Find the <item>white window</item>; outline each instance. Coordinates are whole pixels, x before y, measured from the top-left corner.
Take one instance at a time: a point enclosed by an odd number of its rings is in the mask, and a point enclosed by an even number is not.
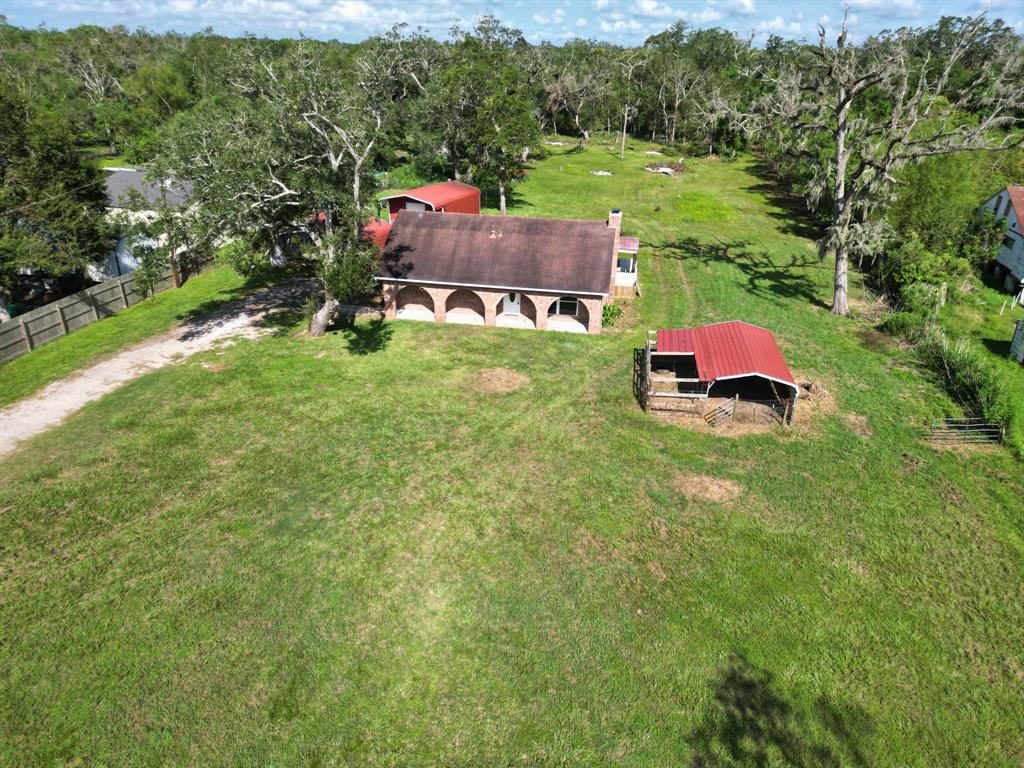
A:
[[[556,315],[562,315],[575,316],[578,312],[578,300],[574,297],[561,297],[553,303],[549,314]]]
[[[425,204],[421,202],[407,201],[405,206],[406,210],[415,211],[425,211]]]

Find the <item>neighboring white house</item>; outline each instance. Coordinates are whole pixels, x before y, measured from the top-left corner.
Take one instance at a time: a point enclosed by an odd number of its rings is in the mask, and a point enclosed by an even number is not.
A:
[[[1024,186],[1010,186],[1001,190],[979,207],[979,213],[988,210],[994,212],[997,218],[1006,218],[1006,227],[1001,248],[996,260],[1006,273],[1005,288],[1016,293],[1024,279],[1024,232],[1021,225],[1024,220]]]
[[[132,190],[141,194],[145,200],[154,203],[161,200],[175,206],[188,199],[190,190],[187,185],[157,184],[145,180],[146,171],[128,168],[111,168],[105,183],[108,209],[111,215],[121,210],[124,197]],[[94,282],[103,282],[134,271],[140,265],[132,249],[140,245],[151,246],[156,243],[150,241],[130,243],[123,237],[119,237],[116,246],[102,263],[88,265],[86,272],[87,277]],[[146,216],[151,211],[140,211],[132,215]]]

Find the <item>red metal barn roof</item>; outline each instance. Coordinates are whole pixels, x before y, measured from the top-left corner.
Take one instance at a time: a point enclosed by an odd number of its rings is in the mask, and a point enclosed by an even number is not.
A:
[[[479,214],[479,207],[480,189],[459,181],[448,181],[415,188],[403,193],[391,195],[379,199],[388,200],[400,198],[408,198],[431,205],[434,210],[447,209],[462,201],[476,201],[475,212]],[[471,212],[460,210],[452,210],[452,212]]]
[[[657,351],[694,355],[700,380],[709,382],[745,376],[758,375],[784,383],[798,390],[795,380],[784,359],[772,333],[766,329],[739,321],[729,321],[690,329],[668,330],[657,330]]]
[[[386,222],[374,220],[366,222],[361,231],[361,236],[366,239],[372,240],[379,249],[383,250],[392,227],[391,222]]]

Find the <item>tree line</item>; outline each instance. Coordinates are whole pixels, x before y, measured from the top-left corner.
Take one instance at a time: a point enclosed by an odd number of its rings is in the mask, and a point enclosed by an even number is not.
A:
[[[761,47],[725,29],[695,29],[680,21],[632,48],[589,40],[531,46],[519,32],[488,16],[440,41],[402,26],[357,44],[309,40],[232,39],[205,32],[188,36],[85,26],[62,32],[0,26],[0,91],[11,105],[45,122],[82,155],[101,151],[152,165],[155,175],[193,183],[189,209],[164,213],[196,248],[235,239],[237,254],[302,250],[323,282],[325,296],[310,330],[322,333],[337,303],[368,288],[371,256],[357,233],[368,215],[379,172],[411,166],[421,178],[462,178],[483,187],[502,211],[544,134],[566,134],[584,146],[598,132],[625,154],[628,136],[654,140],[685,154],[725,156],[754,151],[781,186],[804,201],[821,234],[821,253],[836,258],[834,312],[846,315],[850,259],[857,260],[897,294],[910,270],[890,268],[899,260],[953,269],[965,248],[992,248],[973,228],[971,212],[997,181],[1021,181],[1022,40],[1003,22],[982,17],[943,19],[927,29],[899,29],[854,42],[843,24],[808,43],[771,38]],[[94,199],[78,200],[83,186],[61,180],[61,163],[80,176],[90,164],[58,162],[52,175],[79,215],[72,222],[45,211],[41,200],[56,193],[27,187],[19,168],[32,127],[20,145],[0,145],[5,215],[0,220],[0,286],[10,286],[11,265],[26,265],[48,247],[56,254],[44,266],[55,271],[70,250],[48,246],[79,226],[101,231]],[[77,259],[100,257],[103,237],[76,237]],[[922,200],[920,189],[944,186],[955,193]],[[175,246],[173,237],[153,258],[167,258]],[[963,174],[965,164],[999,171]]]

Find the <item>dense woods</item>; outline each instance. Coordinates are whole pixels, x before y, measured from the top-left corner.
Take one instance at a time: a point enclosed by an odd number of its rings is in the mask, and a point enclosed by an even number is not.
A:
[[[191,36],[83,26],[63,32],[0,25],[0,86],[5,116],[25,113],[0,147],[5,215],[0,221],[0,285],[8,288],[17,269],[30,264],[57,274],[102,256],[109,244],[98,216],[96,161],[106,157],[133,164],[152,164],[158,176],[193,182],[197,198],[188,210],[163,213],[181,217],[191,239],[207,247],[230,236],[265,254],[303,247],[325,283],[324,309],[365,287],[366,257],[354,241],[383,173],[408,180],[458,178],[477,183],[503,212],[532,153],[544,152],[540,136],[559,133],[584,144],[597,138],[622,154],[631,136],[659,141],[680,155],[730,156],[752,150],[784,192],[804,201],[809,222],[819,230],[822,256],[836,257],[835,313],[847,313],[847,263],[852,259],[898,304],[917,312],[920,294],[912,284],[966,281],[991,247],[991,224],[973,222],[975,206],[1004,184],[1024,179],[1024,155],[1017,148],[1023,101],[1021,38],[996,18],[944,19],[928,29],[902,29],[854,42],[842,28],[823,30],[819,41],[795,42],[772,36],[762,47],[722,29],[695,29],[680,21],[634,48],[587,40],[535,46],[494,18],[484,17],[471,29],[454,28],[443,42],[402,27],[359,44],[307,40],[229,39],[207,31]],[[45,190],[19,159],[29,142],[46,142],[51,165]]]

